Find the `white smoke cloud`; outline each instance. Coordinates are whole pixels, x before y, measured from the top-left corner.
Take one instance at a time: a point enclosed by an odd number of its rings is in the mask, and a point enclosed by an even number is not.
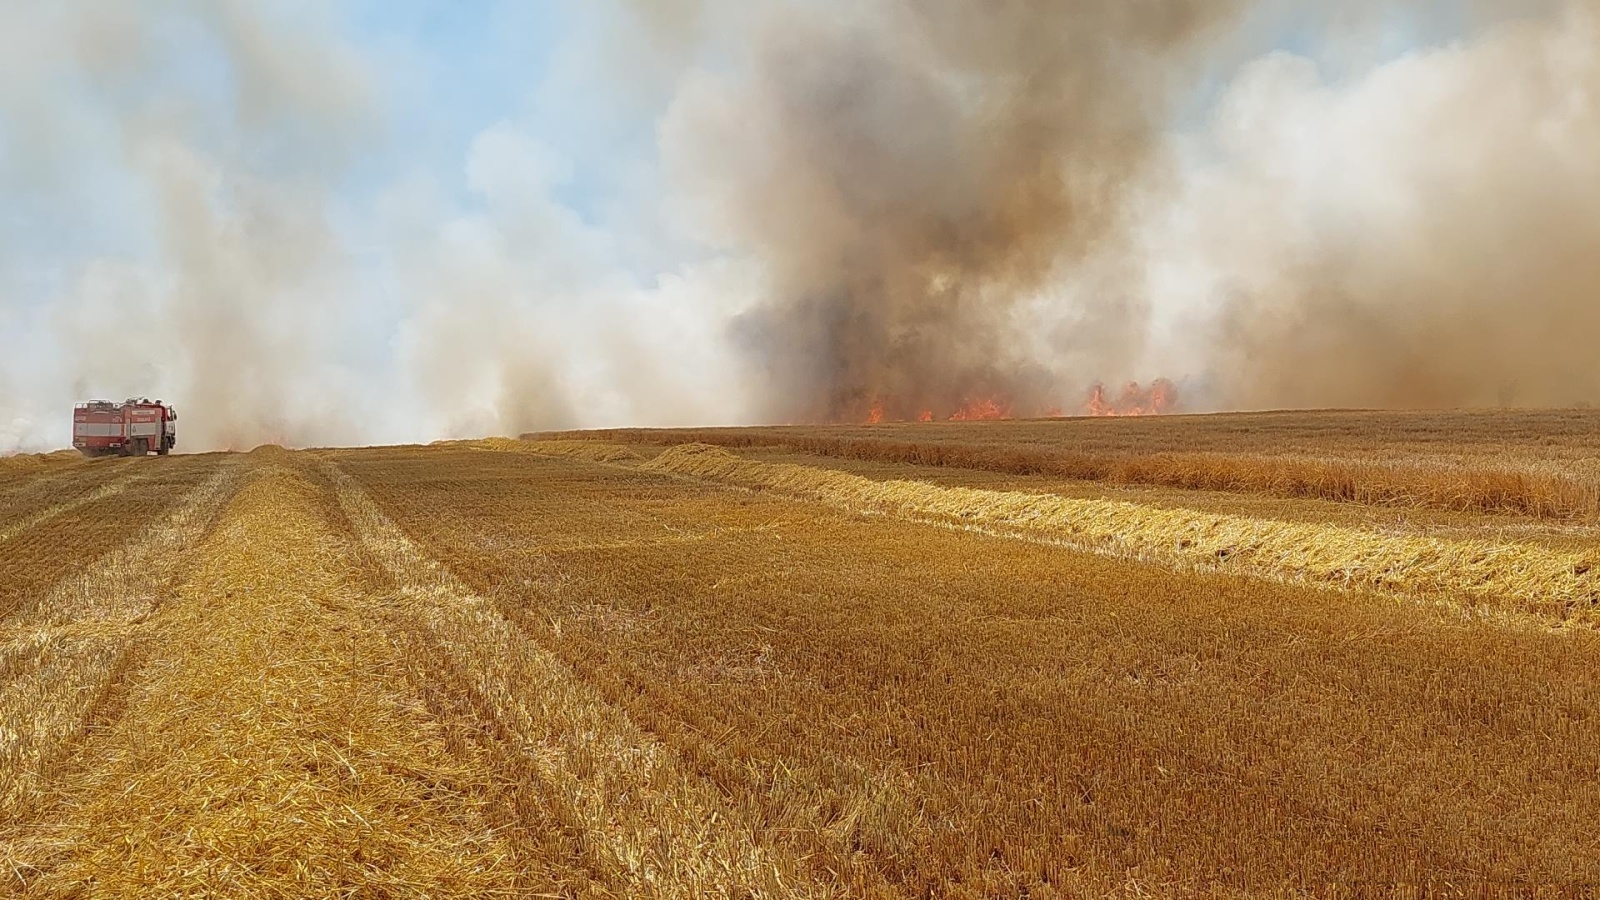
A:
[[[442,206],[427,212],[412,207],[408,218],[422,229],[412,234],[397,274],[410,314],[401,329],[398,348],[403,367],[417,379],[425,407],[433,411],[430,436],[499,433],[588,425],[669,424],[708,420],[736,421],[746,414],[737,361],[718,339],[718,325],[737,304],[745,276],[734,263],[683,264],[644,286],[626,272],[612,233],[589,224],[551,196],[570,170],[570,162],[510,123],[500,123],[477,135],[469,152],[465,174],[482,210],[465,214]],[[415,196],[396,205],[437,203],[437,191],[419,189],[434,200],[421,199]]]
[[[1449,45],[1413,50],[1378,65],[1356,70],[1287,53],[1270,54],[1247,65],[1225,90],[1205,131],[1184,139],[1181,182],[1151,216],[1145,251],[1152,272],[1147,289],[1160,308],[1149,357],[1209,374],[1220,406],[1435,406],[1586,403],[1600,395],[1600,362],[1587,338],[1600,323],[1592,288],[1600,270],[1600,25],[1591,9],[1575,2],[1550,15],[1502,20]]]
[[[880,90],[838,134],[811,134],[803,149],[779,140],[812,120],[842,124],[787,68],[754,52],[761,39],[807,60],[808,33],[869,71],[905,48],[886,23],[937,19],[936,7],[671,2],[638,19],[622,6],[585,6],[544,83],[526,85],[527,106],[497,111],[453,151],[453,170],[406,166],[408,136],[391,131],[396,109],[433,76],[415,51],[355,44],[330,6],[316,2],[30,0],[7,7],[0,42],[0,300],[0,453],[65,446],[75,399],[161,395],[183,410],[183,449],[407,441],[575,426],[748,422],[763,415],[771,385],[729,325],[813,277],[799,233],[829,266],[884,237],[877,197],[944,214],[952,227],[989,208],[950,133],[1003,161],[965,117],[1009,69],[1004,42],[1031,31],[1015,11],[979,51],[936,20],[902,90]],[[1600,275],[1600,28],[1584,3],[1458,3],[1495,9],[1446,44],[1400,29],[1374,44],[1341,30],[1304,54],[1240,52],[1269,10],[1277,21],[1334,19],[1304,0],[1235,1],[1202,10],[1218,24],[1192,36],[1215,60],[1212,85],[1167,87],[1146,59],[1135,99],[1168,99],[1176,122],[1123,119],[1138,103],[1106,103],[1109,131],[1057,134],[1086,159],[1116,159],[1121,138],[1153,134],[1144,164],[1065,172],[1098,227],[1050,220],[1078,250],[1027,298],[989,296],[977,281],[960,302],[1006,308],[978,348],[1004,347],[1007,365],[1044,373],[1067,403],[1089,380],[1187,376],[1215,406],[1568,403],[1600,394],[1600,360],[1589,347],[1600,316],[1588,290]],[[870,178],[849,159],[817,159],[855,142],[884,152]],[[939,289],[939,277],[884,269],[884,280]],[[775,93],[808,111],[804,122],[761,104]],[[596,109],[564,135],[543,119]],[[1105,4],[1105,22],[1137,34],[1144,26]],[[943,80],[932,66],[950,53],[968,70]],[[1104,191],[1093,180],[1108,172],[1129,184]],[[949,185],[944,203],[915,186]],[[916,103],[946,118],[918,122]],[[907,127],[874,127],[877,114]]]
[[[459,176],[469,195],[457,198],[436,173],[405,174],[364,202],[348,186],[364,178],[366,158],[404,153],[385,132],[386,83],[414,85],[414,74],[378,70],[375,57],[348,42],[322,4],[191,3],[178,0],[140,5],[75,0],[20,5],[0,39],[0,184],[22,199],[0,248],[0,322],[13,345],[0,361],[0,412],[6,451],[60,447],[70,439],[70,403],[91,397],[161,396],[183,412],[182,449],[417,440],[575,425],[732,420],[744,416],[736,361],[718,347],[716,323],[743,288],[739,266],[700,254],[644,274],[632,271],[617,245],[628,231],[592,224],[555,197],[569,182],[573,163],[510,120],[488,124],[462,151]]]

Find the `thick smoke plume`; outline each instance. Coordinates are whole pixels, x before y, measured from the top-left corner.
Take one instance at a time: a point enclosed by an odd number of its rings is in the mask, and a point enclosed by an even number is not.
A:
[[[1180,377],[1205,408],[1586,403],[1600,393],[1600,363],[1590,347],[1600,308],[1592,293],[1600,257],[1600,54],[1595,15],[1584,4],[1539,2],[1412,4],[1016,2],[877,5],[856,15],[777,15],[747,33],[750,57],[736,75],[687,86],[665,135],[718,240],[765,262],[774,292],[735,325],[735,337],[772,376],[767,416],[787,421],[941,418],[982,405],[1016,414],[1080,410],[1071,400],[1094,378]],[[1317,33],[1314,55],[1273,52],[1233,69],[1260,34]],[[1223,72],[1211,109],[1196,117],[1194,77]],[[1447,21],[1467,30],[1430,47],[1427,27]],[[1394,46],[1394,31],[1408,32],[1416,47]]]
[[[0,301],[0,452],[63,446],[72,400],[149,394],[175,401],[185,415],[181,449],[418,440],[567,427],[1075,413],[1122,395],[1093,385],[1161,382],[1187,408],[1569,404],[1600,400],[1600,354],[1593,353],[1600,252],[1600,26],[1589,4],[1556,0],[1322,4],[1306,0],[1038,0],[890,2],[684,0],[575,4],[543,82],[461,134],[434,134],[427,114],[450,70],[390,41],[357,40],[338,6],[318,2],[27,0],[7,6],[0,35]]]
[[[1016,0],[993,4],[954,2],[866,4],[852,13],[799,9],[770,17],[752,30],[750,55],[735,77],[690,83],[667,122],[669,161],[704,203],[708,231],[724,245],[762,259],[773,282],[773,298],[736,322],[735,336],[771,376],[768,414],[783,420],[861,420],[882,405],[893,418],[940,417],[995,397],[1036,414],[1082,392],[1083,378],[1064,391],[1055,378],[1057,365],[1021,342],[1018,307],[1101,247],[1123,243],[1129,190],[1160,150],[1162,122],[1197,54],[1239,4],[1202,0],[1130,4],[1121,0]],[[1144,326],[1141,306],[1124,283],[1098,296],[1069,339],[1092,360],[1126,355]]]
[[[1349,78],[1331,77],[1309,61],[1279,54],[1252,64],[1235,80],[1207,137],[1214,161],[1192,167],[1188,183],[1168,208],[1183,209],[1202,227],[1169,233],[1151,249],[1167,258],[1191,259],[1209,295],[1198,298],[1200,307],[1215,310],[1197,362],[1209,368],[1220,405],[1242,407],[1574,405],[1600,401],[1600,356],[1593,345],[1600,318],[1600,23],[1589,5],[1572,4],[1553,14],[1500,21],[1461,43],[1412,53]]]

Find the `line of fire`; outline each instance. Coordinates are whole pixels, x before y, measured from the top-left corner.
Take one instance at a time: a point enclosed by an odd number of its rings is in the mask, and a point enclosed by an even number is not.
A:
[[[1128,382],[1118,392],[1101,383],[1095,384],[1076,410],[1069,411],[1061,407],[1021,408],[1003,396],[990,396],[969,400],[954,410],[941,415],[930,409],[923,409],[914,418],[890,413],[898,405],[883,397],[873,398],[861,420],[868,424],[917,421],[973,421],[1042,418],[1154,416],[1178,412],[1178,395],[1176,385],[1164,378],[1147,383]]]

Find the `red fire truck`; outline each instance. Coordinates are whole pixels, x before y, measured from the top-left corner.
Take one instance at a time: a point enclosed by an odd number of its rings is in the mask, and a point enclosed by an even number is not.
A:
[[[124,402],[94,401],[76,404],[74,411],[73,446],[87,456],[121,455],[126,456],[143,456],[152,451],[164,456],[175,446],[177,413],[172,407],[158,400],[153,401],[146,398],[132,398]]]

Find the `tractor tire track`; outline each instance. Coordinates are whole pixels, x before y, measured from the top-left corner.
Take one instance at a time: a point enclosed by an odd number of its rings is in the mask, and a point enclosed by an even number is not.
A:
[[[247,896],[522,897],[552,885],[510,864],[503,837],[481,816],[487,784],[499,777],[470,756],[454,754],[418,697],[360,575],[358,550],[327,512],[338,507],[286,458],[260,452],[243,458],[238,477],[216,491],[221,514],[190,518],[211,524],[186,558],[171,596],[136,624],[135,653],[122,656],[128,676],[105,695],[106,722],[76,753],[70,771],[52,784],[33,822],[0,829],[0,877],[11,876],[11,889],[30,895]],[[113,602],[105,615],[125,618],[132,606]],[[68,627],[46,614],[43,627]]]
[[[9,501],[36,491],[39,487],[83,478],[86,471],[101,474],[132,463],[132,460],[109,461],[97,466],[91,465],[89,460],[82,458],[52,463],[37,460],[31,464],[18,464],[18,457],[0,457],[0,498]]]
[[[507,744],[520,748],[520,766],[531,771],[541,797],[560,803],[559,818],[583,845],[586,857],[603,878],[618,881],[626,896],[662,898],[721,897],[830,897],[838,892],[807,881],[800,866],[757,840],[758,833],[725,803],[717,791],[681,769],[674,755],[553,654],[532,640],[415,543],[376,505],[356,480],[330,461],[322,465],[358,538],[394,584],[394,611],[403,626],[465,686],[472,710]]]
[[[156,608],[179,575],[185,549],[201,540],[238,484],[240,466],[229,461],[193,489],[162,520],[127,543],[67,577],[36,602],[0,626],[0,811],[0,823],[26,815],[39,799],[54,765],[84,732],[97,704],[112,686],[147,616]]]
[[[75,468],[69,471],[37,476],[31,479],[11,497],[6,505],[11,512],[10,521],[0,522],[0,546],[58,517],[92,503],[118,495],[136,482],[153,474],[147,471],[138,471],[129,464],[108,473],[95,472],[94,475],[106,475],[104,482],[89,488],[82,470]],[[52,503],[49,495],[64,491],[71,493],[77,490],[83,491]]]

